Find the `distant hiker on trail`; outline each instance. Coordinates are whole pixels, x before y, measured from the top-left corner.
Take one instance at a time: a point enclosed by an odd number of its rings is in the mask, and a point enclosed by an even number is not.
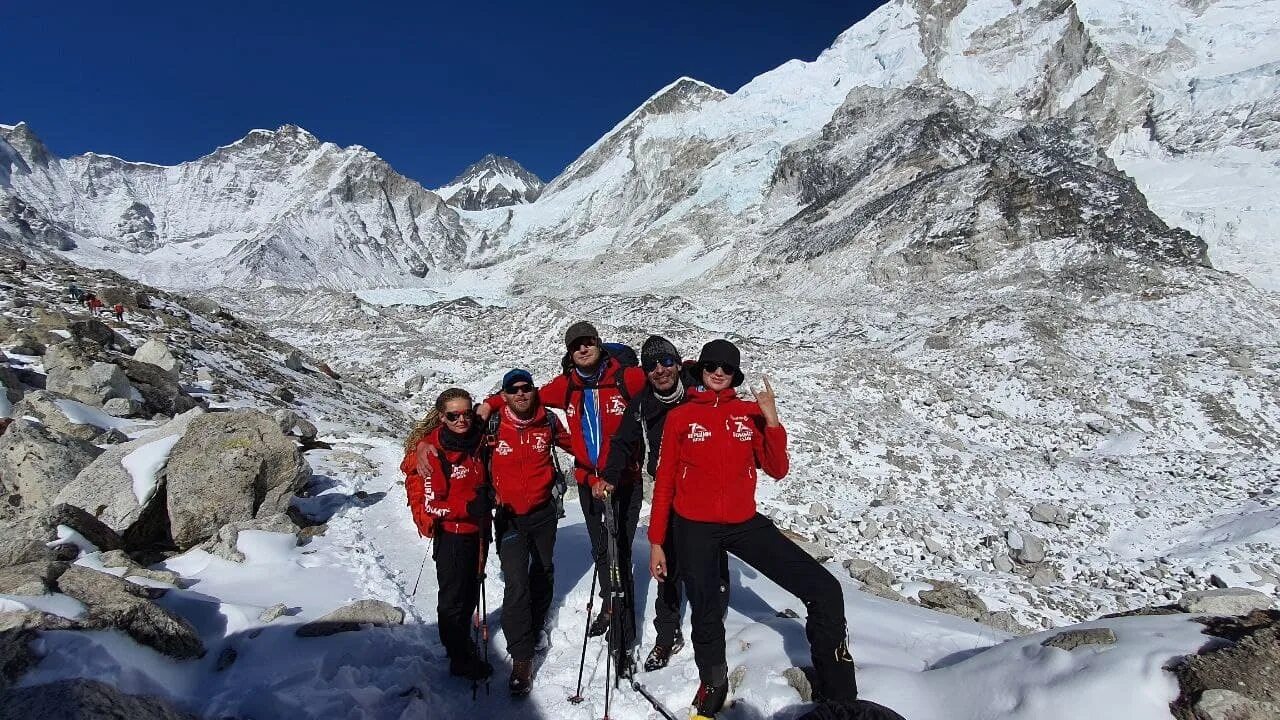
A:
[[[27,262],[25,258],[18,258],[16,263],[17,271],[21,273],[25,272],[27,268]]]
[[[775,478],[783,478],[789,469],[786,432],[779,420],[774,394],[767,377],[754,402],[738,398],[734,389],[744,381],[738,348],[726,340],[714,340],[703,346],[698,363],[702,386],[689,390],[690,400],[668,412],[662,440],[649,528],[651,575],[662,582],[670,571],[663,547],[672,532],[679,560],[679,573],[689,599],[695,660],[701,683],[693,702],[699,716],[711,718],[724,706],[728,689],[719,553],[729,551],[804,603],[808,613],[806,628],[816,680],[813,690],[825,703],[809,715],[824,718],[854,717],[857,694],[854,664],[847,646],[843,596],[839,582],[812,557],[783,535],[769,519],[757,512],[755,501],[757,466]]]
[[[505,584],[502,608],[502,625],[513,664],[508,688],[512,696],[523,697],[531,691],[533,660],[553,598],[554,565],[553,558],[560,503],[563,495],[563,480],[553,454],[557,445],[569,451],[568,434],[554,415],[542,407],[530,372],[516,367],[503,376],[501,392],[506,404],[489,421],[490,471],[496,495],[495,534]]]
[[[423,537],[434,538],[433,554],[439,587],[437,609],[440,638],[450,660],[450,674],[475,680],[487,678],[493,669],[468,639],[471,616],[479,601],[480,579],[485,567],[489,529],[485,462],[482,457],[482,430],[473,419],[472,397],[461,388],[450,388],[438,395],[433,410],[414,428],[405,444],[405,456],[400,469],[406,473],[406,492],[415,524]]]
[[[622,581],[626,587],[634,587],[631,575],[631,543],[638,521],[642,497],[638,463],[628,467],[617,484],[605,481],[603,470],[608,457],[610,439],[621,422],[629,401],[645,387],[645,374],[639,367],[626,367],[603,350],[598,331],[589,322],[579,321],[569,327],[565,335],[567,354],[566,370],[538,390],[544,406],[563,409],[566,413],[581,507],[585,517],[599,580],[601,601],[606,601],[608,567],[603,516],[606,499],[615,505],[615,514],[619,519],[619,561],[625,575]],[[611,617],[603,610],[589,628],[589,636],[601,636],[608,630]],[[489,399],[477,409],[482,417],[505,404],[501,395]],[[623,643],[628,646],[634,642],[634,615],[632,611],[630,620],[623,623]]]
[[[117,303],[113,306],[112,310],[117,322],[123,322],[123,318],[125,311],[125,306],[121,303]]]
[[[85,298],[85,305],[92,315],[97,315],[104,304],[94,293],[88,293]]]
[[[70,298],[74,303],[81,304],[84,300],[84,291],[74,284],[70,284],[67,289]]]
[[[657,335],[648,338],[641,347],[640,362],[648,381],[647,386],[631,402],[621,424],[611,440],[605,474],[606,481],[614,485],[619,485],[626,470],[647,456],[646,469],[650,476],[655,476],[664,425],[669,411],[687,400],[687,388],[697,384],[686,376],[679,351],[669,340]],[[683,648],[684,640],[680,630],[681,594],[678,579],[678,557],[669,533],[664,548],[668,565],[668,578],[659,581],[655,601],[655,643],[644,663],[644,671],[650,672],[667,666],[671,656]],[[727,555],[721,553],[722,588],[726,605],[728,585]]]

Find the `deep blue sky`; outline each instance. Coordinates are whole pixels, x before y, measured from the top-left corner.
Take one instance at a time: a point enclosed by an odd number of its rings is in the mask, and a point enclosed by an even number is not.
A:
[[[290,7],[268,3],[17,1],[6,3],[0,25],[0,124],[26,120],[56,154],[65,156],[91,150],[141,161],[172,164],[198,157],[253,130],[294,123],[331,142],[367,145],[403,173],[431,187],[441,185],[487,152],[509,155],[548,180],[656,90],[683,74],[731,91],[790,58],[812,59],[842,32],[880,3],[876,0],[699,0],[512,2],[506,0],[382,3],[316,1]]]

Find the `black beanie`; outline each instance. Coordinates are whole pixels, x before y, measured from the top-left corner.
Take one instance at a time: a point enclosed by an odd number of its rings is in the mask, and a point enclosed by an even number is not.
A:
[[[647,370],[655,366],[662,357],[669,356],[675,359],[678,364],[681,359],[681,355],[675,346],[668,340],[658,335],[654,335],[646,339],[641,348],[641,366]]]
[[[712,361],[724,364],[729,364],[739,368],[734,376],[731,387],[739,387],[744,380],[740,362],[741,358],[739,349],[731,342],[721,339],[717,339],[704,344],[699,357],[699,363]]]

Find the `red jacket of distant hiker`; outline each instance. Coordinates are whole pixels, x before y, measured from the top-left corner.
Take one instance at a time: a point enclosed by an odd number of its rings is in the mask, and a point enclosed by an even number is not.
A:
[[[525,515],[550,502],[555,469],[552,456],[554,443],[566,451],[570,451],[568,434],[556,418],[542,407],[538,407],[533,417],[526,421],[521,420],[506,406],[496,410],[500,418],[490,457],[490,470],[498,505],[506,508],[518,515]],[[557,425],[554,434],[551,423]]]
[[[645,371],[638,367],[622,367],[621,380],[627,391],[626,396],[618,389],[619,365],[615,359],[605,356],[595,384],[584,385],[584,380],[573,367],[540,388],[539,399],[543,405],[564,410],[567,418],[570,451],[575,460],[575,479],[578,484],[594,486],[602,482],[604,469],[607,462],[610,439],[620,425],[628,403],[627,398],[634,398],[646,385]],[[583,416],[586,411],[584,387],[590,387],[596,391],[599,427],[597,460],[592,463],[583,427]],[[636,462],[623,476],[624,482],[632,482],[640,478],[639,466]],[[487,398],[486,403],[495,410],[505,406],[505,401],[500,394]]]
[[[416,447],[405,455],[400,468],[406,475],[406,494],[413,518],[421,535],[432,538],[435,527],[448,532],[466,534],[480,532],[480,521],[469,516],[468,504],[477,497],[477,489],[484,483],[485,469],[482,459],[476,454],[470,454],[442,449],[438,427],[421,439]],[[420,462],[418,450],[425,445],[433,447],[435,452],[421,454],[427,459],[426,467]],[[440,453],[452,465],[448,478],[440,460]]]
[[[738,523],[747,521],[756,515],[755,492],[758,467],[774,478],[782,479],[788,471],[787,438],[784,427],[767,427],[757,403],[737,398],[733,388],[717,392],[699,388],[689,391],[689,400],[669,411],[663,434],[654,490],[648,535],[651,543],[660,544],[665,541],[671,509],[687,520],[717,523]]]

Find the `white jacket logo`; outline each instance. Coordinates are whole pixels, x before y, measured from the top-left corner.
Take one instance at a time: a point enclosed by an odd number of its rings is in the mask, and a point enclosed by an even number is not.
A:
[[[454,480],[465,479],[469,474],[469,470],[466,466],[459,465],[452,468],[451,479]]]
[[[620,396],[615,395],[610,398],[610,402],[608,410],[609,414],[616,415],[623,415],[626,410],[626,404]]]
[[[533,438],[533,444],[535,452],[540,453],[545,452],[547,449],[549,444],[548,439],[545,435],[535,435]]]
[[[753,437],[753,433],[752,428],[746,423],[747,417],[731,417],[733,424],[732,434],[735,439],[742,441],[750,441]]]
[[[697,423],[691,423],[688,429],[688,437],[691,442],[704,442],[710,437],[711,433],[707,428]]]
[[[499,440],[494,449],[497,454],[504,456],[511,454],[513,450],[509,444],[504,440]]]

